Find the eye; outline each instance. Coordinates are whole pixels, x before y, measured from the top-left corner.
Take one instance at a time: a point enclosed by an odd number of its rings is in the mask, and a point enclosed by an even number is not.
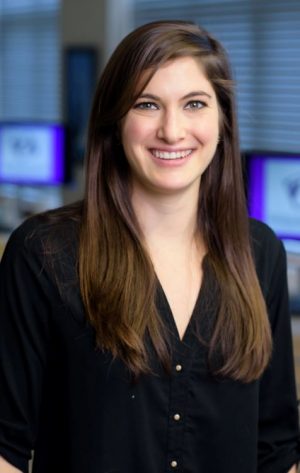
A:
[[[134,109],[147,110],[156,110],[158,109],[158,105],[153,102],[137,102],[133,107]]]
[[[199,100],[192,100],[194,101],[190,101],[185,105],[185,109],[201,109],[207,106],[208,105],[204,102]]]

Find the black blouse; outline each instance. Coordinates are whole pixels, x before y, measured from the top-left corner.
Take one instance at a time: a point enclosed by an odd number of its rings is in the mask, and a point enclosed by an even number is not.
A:
[[[161,473],[165,472],[198,473],[285,473],[299,458],[299,433],[286,277],[285,254],[282,245],[265,225],[251,221],[251,235],[258,275],[267,304],[273,332],[274,350],[271,363],[260,380],[248,384],[213,376],[208,369],[206,346],[196,336],[196,327],[203,329],[203,336],[214,314],[214,285],[208,265],[204,263],[204,281],[192,316],[182,342],[179,338],[173,316],[162,289],[158,284],[157,307],[170,338],[172,349],[172,373],[166,374],[149,346],[153,374],[145,375],[133,383],[123,362],[95,349],[94,331],[86,322],[79,292],[76,271],[77,226],[68,220],[54,238],[59,242],[57,253],[47,258],[47,239],[50,235],[42,218],[35,217],[24,224],[11,236],[1,263],[0,288],[0,455],[26,473],[29,455],[35,450],[33,473]]]

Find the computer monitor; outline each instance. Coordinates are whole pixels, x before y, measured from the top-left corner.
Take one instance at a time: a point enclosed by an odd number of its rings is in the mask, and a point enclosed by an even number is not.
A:
[[[0,183],[5,183],[25,185],[56,185],[65,182],[67,178],[66,139],[66,130],[64,126],[58,123],[12,122],[0,122]]]
[[[284,240],[293,240],[300,243],[300,154],[264,152],[246,153],[247,176],[248,184],[248,198],[249,212],[252,217],[259,219],[269,224],[280,238]]]
[[[283,242],[288,254],[288,268],[291,308],[294,313],[300,313],[300,153],[286,153],[264,152],[255,152],[245,153],[246,169],[246,180],[249,214],[253,217],[263,221],[269,225]]]

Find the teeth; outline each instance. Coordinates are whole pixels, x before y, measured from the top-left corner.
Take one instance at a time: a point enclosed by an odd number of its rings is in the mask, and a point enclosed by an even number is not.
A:
[[[192,150],[188,150],[175,152],[168,152],[156,150],[152,150],[152,153],[156,158],[168,160],[181,159],[191,154]]]

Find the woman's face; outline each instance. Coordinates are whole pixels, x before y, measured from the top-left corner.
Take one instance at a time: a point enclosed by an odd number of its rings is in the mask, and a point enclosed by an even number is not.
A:
[[[157,71],[121,123],[121,136],[123,148],[132,173],[134,190],[142,189],[151,192],[166,194],[181,192],[193,188],[198,194],[201,176],[209,165],[215,153],[218,142],[219,130],[219,113],[217,99],[212,86],[205,76],[199,63],[193,57],[183,57],[168,62]]]

